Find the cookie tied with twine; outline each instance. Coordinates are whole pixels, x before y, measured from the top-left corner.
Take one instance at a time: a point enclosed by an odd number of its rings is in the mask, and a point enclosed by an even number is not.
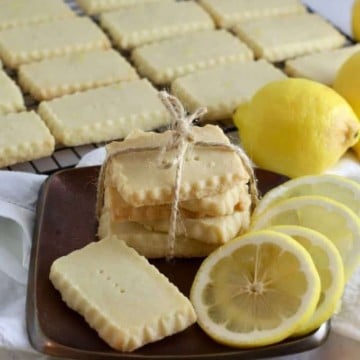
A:
[[[104,203],[105,178],[106,170],[111,161],[118,156],[126,154],[133,154],[151,151],[158,151],[156,166],[160,169],[168,169],[174,167],[175,173],[174,183],[171,186],[171,212],[169,226],[167,249],[167,258],[173,258],[175,254],[176,231],[179,215],[179,210],[180,192],[183,176],[184,163],[186,155],[190,148],[200,147],[204,149],[208,148],[214,150],[228,151],[236,153],[241,161],[243,167],[249,177],[249,181],[248,185],[253,209],[256,205],[258,201],[258,193],[255,175],[249,159],[243,150],[239,147],[232,144],[218,141],[199,141],[194,134],[194,130],[201,129],[193,126],[193,122],[206,113],[206,108],[200,108],[192,114],[188,115],[179,100],[175,97],[163,91],[159,94],[162,101],[171,115],[172,121],[169,133],[171,133],[164,145],[152,144],[148,146],[137,146],[121,147],[109,152],[104,162],[100,172],[97,199],[97,215],[99,219]],[[164,155],[171,151],[173,155],[169,161],[169,156]]]

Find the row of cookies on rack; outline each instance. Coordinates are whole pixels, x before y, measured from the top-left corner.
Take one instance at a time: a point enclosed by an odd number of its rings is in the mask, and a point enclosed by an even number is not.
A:
[[[193,1],[179,2],[160,0],[154,2],[100,15],[100,25],[108,31],[116,46],[125,51],[136,45],[141,45],[133,50],[130,57],[137,70],[118,52],[110,48],[111,44],[104,32],[89,18],[76,16],[70,11],[60,19],[49,18],[30,25],[7,25],[0,33],[0,56],[8,68],[18,69],[18,81],[23,90],[39,101],[45,100],[39,105],[38,112],[50,131],[46,136],[48,147],[42,153],[34,151],[33,139],[29,135],[31,131],[24,131],[25,138],[20,139],[22,156],[17,156],[17,148],[7,140],[2,148],[0,167],[38,156],[45,156],[52,152],[55,142],[68,146],[105,141],[124,137],[134,128],[149,130],[169,124],[169,116],[157,97],[155,88],[146,80],[139,80],[139,74],[149,79],[157,86],[171,86],[172,92],[182,100],[189,111],[204,105],[209,111],[206,119],[210,121],[228,119],[237,106],[250,98],[256,90],[268,82],[283,78],[285,74],[263,59],[254,63],[254,52],[251,48],[228,30],[215,30],[214,21],[204,9]],[[20,90],[6,74],[2,71],[5,105],[1,107],[3,113],[24,110],[24,103]],[[314,15],[283,15],[280,19],[311,19],[329,29],[327,46],[338,46],[343,38],[327,23]],[[11,134],[12,129],[9,118],[2,116],[0,125]],[[29,114],[10,115],[12,124],[18,118],[28,118]],[[36,122],[25,121],[26,127],[33,127]],[[174,21],[171,14],[177,14],[178,22]],[[151,20],[144,21],[151,12]],[[31,113],[31,117],[39,119],[35,113]],[[313,44],[320,42],[312,38]],[[34,0],[40,3],[45,0]],[[318,50],[315,45],[311,49]]]

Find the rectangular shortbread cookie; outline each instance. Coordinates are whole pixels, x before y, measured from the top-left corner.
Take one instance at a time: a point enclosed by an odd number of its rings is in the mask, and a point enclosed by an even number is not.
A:
[[[67,5],[61,0],[1,0],[0,5],[0,30],[21,25],[37,23],[45,21],[70,17],[75,15]]]
[[[158,96],[158,92],[147,79],[119,83],[66,96],[41,103],[39,107],[39,113],[59,143],[69,146],[84,144],[94,142],[99,142],[122,138],[129,134],[131,130],[138,128],[145,130],[151,130],[168,124],[170,119],[169,114]]]
[[[229,28],[236,24],[236,23],[252,19],[290,14],[301,13],[306,12],[306,9],[299,0],[222,0],[200,0],[200,4],[212,15],[216,23],[220,27]]]
[[[83,11],[90,15],[96,14],[101,12],[108,11],[120,8],[124,8],[139,4],[142,4],[152,2],[164,2],[175,1],[173,0],[76,0],[76,1]]]
[[[83,316],[88,324],[97,332],[99,336],[113,348],[120,351],[132,351],[148,343],[156,341],[185,329],[196,321],[196,314],[189,300],[162,274],[142,256],[137,253],[118,238],[114,236],[90,244],[83,248],[58,259],[52,264],[50,272],[50,279],[55,287],[61,294],[63,301],[71,308]]]
[[[251,50],[237,38],[225,30],[219,30],[215,31],[207,30],[182,36],[143,46],[134,50],[132,54],[132,58],[140,74],[145,76],[155,83],[161,85],[169,83],[176,78],[198,70],[212,67],[224,63],[249,61],[253,58],[253,54]]]
[[[111,220],[111,217],[108,211],[104,211],[101,216],[99,222],[98,235],[100,239],[105,237],[114,235],[120,238],[127,243],[127,245],[133,248],[140,254],[148,258],[165,258],[169,253],[169,249],[168,234],[158,232],[150,231],[140,224],[133,222],[126,222],[118,223]],[[177,236],[174,245],[174,256],[178,258],[204,257],[208,255],[220,245],[216,244],[212,244],[199,241],[182,236]]]
[[[264,60],[260,60],[256,62],[237,63],[225,64],[209,69],[198,71],[176,79],[172,84],[171,89],[172,93],[180,99],[188,111],[192,112],[201,107],[207,107],[208,113],[202,118],[205,120],[222,120],[231,118],[234,111],[240,104],[251,99],[257,90],[269,82],[282,79],[286,77],[284,73]]]
[[[4,30],[0,32],[0,55],[5,65],[11,68],[16,68],[22,64],[62,55],[100,48],[104,49],[110,47],[110,43],[106,36],[96,24],[88,18],[81,17],[72,18],[18,27]]]
[[[302,14],[300,15],[289,15],[280,17],[259,19],[240,23],[234,26],[233,30],[238,36],[254,50],[255,54],[258,58],[264,58],[272,62],[276,62],[302,55],[340,47],[346,42],[346,38],[329,23],[325,20],[315,14]]]
[[[24,112],[13,114],[9,114],[0,116],[0,168],[14,164],[19,162],[33,160],[41,157],[50,155],[54,150],[54,139],[45,125],[38,115],[33,111],[29,112]]]
[[[250,215],[249,208],[242,211],[236,211],[229,215],[214,217],[210,217],[194,219],[184,218],[179,219],[176,230],[176,236],[184,236],[203,242],[211,244],[223,244],[240,234],[248,229],[250,221]],[[157,232],[168,233],[170,228],[170,219],[161,219],[163,220],[143,221],[138,222],[150,230]]]
[[[287,74],[291,76],[307,78],[328,85],[332,85],[335,79],[337,72],[350,56],[356,52],[360,51],[360,43],[355,45],[334,50],[326,51],[305,56],[290,60],[286,62],[285,70]]]
[[[107,185],[115,187],[122,198],[132,206],[158,205],[171,202],[173,198],[173,187],[175,180],[176,167],[173,163],[171,166],[159,167],[159,156],[160,150],[136,152],[136,158],[133,153],[118,154],[109,164],[106,175]],[[212,147],[192,146],[187,149],[184,159],[179,198],[180,201],[203,198],[224,192],[241,182],[247,181],[249,177],[238,155],[233,151],[228,151]],[[126,139],[122,142],[109,144],[107,148],[109,153],[116,150],[155,146],[164,147],[171,139],[172,131],[167,131],[159,134],[155,133],[142,137]],[[229,140],[218,126],[208,125],[204,127],[192,127],[192,134],[195,141],[216,142],[228,144]],[[165,164],[170,164],[176,155],[175,149],[167,150],[161,161]]]
[[[248,188],[246,184],[238,184],[224,193],[200,199],[179,202],[180,216],[188,218],[201,218],[209,216],[215,217],[232,214],[236,210],[248,208],[250,204],[250,197],[248,194]],[[169,219],[171,214],[171,204],[166,204],[150,206],[133,207],[126,203],[118,193],[115,188],[109,187],[109,207],[111,210],[112,219],[116,221],[137,221],[148,220]]]
[[[135,70],[120,54],[112,49],[108,50],[96,50],[79,53],[70,54],[63,56],[23,65],[19,68],[18,77],[20,85],[25,91],[30,93],[37,100],[47,100],[68,94],[118,82],[139,79]]]
[[[101,14],[100,21],[101,26],[107,30],[116,45],[121,49],[131,49],[135,47],[159,40],[170,38],[179,35],[183,35],[187,33],[214,28],[214,24],[210,16],[195,2],[181,1],[183,2],[157,2],[135,6],[127,9]]]
[[[19,88],[15,83],[4,71],[0,70],[0,115],[12,112],[16,112],[25,109],[24,100]]]

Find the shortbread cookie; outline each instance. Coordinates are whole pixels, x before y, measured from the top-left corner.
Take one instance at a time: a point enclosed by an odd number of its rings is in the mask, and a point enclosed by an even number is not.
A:
[[[346,38],[325,20],[315,14],[303,14],[301,15],[290,15],[274,18],[267,18],[254,20],[241,23],[234,26],[233,30],[238,36],[254,50],[255,54],[258,58],[264,58],[272,62],[276,62],[281,61],[298,56],[329,49],[340,47],[346,42]]]
[[[250,49],[238,39],[224,30],[218,30],[216,31],[202,31],[171,39],[166,40],[156,43],[145,45],[134,50],[132,54],[132,58],[140,74],[145,76],[155,83],[161,85],[169,83],[176,78],[200,69],[210,68],[220,64],[235,62],[242,62],[251,60],[253,55]]]
[[[133,222],[125,222],[119,223],[112,221],[109,212],[105,211],[100,217],[98,235],[101,238],[113,235],[117,236],[127,243],[127,245],[135,249],[140,254],[148,258],[163,258],[169,255],[169,250],[168,235],[164,233],[150,231],[140,224]],[[181,236],[177,236],[174,245],[174,256],[180,258],[205,257],[218,247],[218,245],[198,241]]]
[[[219,216],[228,215],[236,211],[241,211],[249,208],[251,200],[250,199],[248,186],[246,182],[242,182],[222,193],[212,196],[206,197],[199,199],[194,199],[180,202],[179,207],[188,211],[193,212],[199,215],[198,217],[202,217],[211,216],[215,217]]]
[[[168,150],[159,160],[159,149],[152,151],[138,151],[135,156],[134,153],[121,153],[111,160],[108,166],[108,172],[106,181],[108,185],[116,187],[118,192],[128,204],[135,207],[140,206],[170,203],[173,199],[173,188],[175,181],[176,165],[171,163],[175,155],[175,149]],[[203,198],[224,192],[239,183],[249,180],[249,175],[246,171],[240,158],[234,151],[194,145],[189,147],[185,155],[179,197],[180,201]],[[126,149],[149,147],[162,147],[171,141],[172,132],[168,131],[160,134],[151,133],[151,135],[126,140],[122,142],[109,144],[107,148],[109,153]],[[229,143],[228,139],[219,127],[210,125],[201,128],[193,126],[192,131],[195,141]],[[159,161],[165,165],[172,165],[159,167]]]
[[[0,3],[0,30],[21,25],[37,23],[50,20],[67,18],[75,15],[67,5],[61,0],[2,0]]]
[[[177,225],[176,232],[176,236],[184,236],[203,242],[211,244],[223,244],[240,234],[248,229],[250,221],[250,213],[249,208],[243,211],[236,211],[229,215],[214,217],[208,217],[195,219],[185,218],[179,218]],[[138,222],[151,231],[166,233],[168,233],[170,228],[170,219],[164,219],[160,220],[144,221]]]
[[[34,111],[29,112],[24,112],[13,114],[9,114],[0,116],[0,168],[20,162],[27,161],[50,155],[54,150],[54,139],[45,125]]]
[[[143,4],[151,2],[164,2],[175,1],[173,0],[76,0],[76,1],[83,11],[90,15],[96,14],[101,12],[108,11],[120,8],[124,8],[135,5],[139,4]]]
[[[297,58],[286,62],[285,70],[288,75],[298,77],[306,78],[328,85],[332,85],[335,79],[337,72],[350,56],[356,52],[360,51],[360,43],[355,45],[335,50],[326,51]]]
[[[284,73],[264,60],[254,62],[224,64],[210,69],[198,71],[176,79],[172,84],[171,88],[171,92],[181,100],[187,110],[191,112],[195,111],[198,107],[206,107],[208,111],[202,119],[210,121],[227,119],[231,118],[234,111],[240,104],[249,100],[254,95],[256,91],[269,82],[282,79],[286,77]]]
[[[190,302],[173,284],[142,256],[138,254],[119,239],[113,236],[98,242],[92,243],[83,248],[56,260],[51,266],[50,279],[55,287],[61,294],[63,300],[71,308],[83,316],[88,324],[97,332],[99,336],[113,348],[120,351],[132,351],[148,343],[156,341],[185,329],[196,321],[196,315]]]
[[[230,28],[237,23],[248,20],[266,17],[300,13],[306,12],[306,9],[299,0],[221,0],[200,0],[200,4],[212,15],[217,25],[220,27]]]
[[[25,109],[23,97],[18,87],[13,80],[9,78],[7,74],[4,71],[0,70],[0,115],[12,112],[20,111]]]
[[[19,69],[18,77],[21,87],[33,97],[37,100],[49,100],[53,98],[76,92],[111,84],[117,82],[138,79],[137,73],[127,61],[117,52],[112,49],[108,50],[96,50],[79,53],[70,54],[29,64],[22,65]]]
[[[192,32],[214,28],[214,24],[210,16],[195,2],[184,1],[180,2],[157,2],[136,6],[127,9],[101,14],[100,21],[101,26],[107,30],[117,47],[121,49],[130,49],[148,43]]]
[[[239,184],[224,193],[200,199],[179,202],[179,209],[181,217],[192,218],[201,218],[209,216],[215,217],[232,214],[236,210],[242,210],[249,207],[250,203],[250,198],[248,194],[248,188],[246,184]],[[171,204],[167,204],[151,206],[132,207],[121,197],[115,188],[111,187],[105,190],[109,190],[109,207],[111,211],[112,220],[119,222],[126,221],[133,221],[169,219],[171,215]]]
[[[74,17],[72,18],[13,28],[4,30],[0,32],[0,55],[5,65],[11,68],[16,68],[22,64],[62,55],[100,48],[105,49],[110,47],[110,43],[106,36],[96,24],[88,18],[82,17]]]
[[[139,128],[145,130],[151,130],[168,124],[170,119],[169,114],[159,98],[156,90],[147,79],[119,83],[66,96],[49,101],[42,102],[39,107],[39,113],[52,132],[57,142],[69,146],[124,138],[132,129]]]

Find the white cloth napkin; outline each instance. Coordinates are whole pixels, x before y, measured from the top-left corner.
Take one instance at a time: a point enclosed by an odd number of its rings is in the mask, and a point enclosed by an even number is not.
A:
[[[28,340],[25,323],[25,309],[27,274],[33,227],[35,219],[37,198],[39,190],[46,177],[42,176],[16,172],[0,171],[0,360],[35,360],[46,359],[47,357],[37,353],[33,350]],[[360,268],[346,287],[341,311],[334,318],[332,324],[333,330],[360,341],[360,313],[357,307],[360,302]],[[335,167],[328,172],[346,176],[360,182],[360,163],[352,154],[346,154]],[[104,148],[100,148],[89,153],[81,160],[78,166],[88,166],[101,164],[105,156]]]

